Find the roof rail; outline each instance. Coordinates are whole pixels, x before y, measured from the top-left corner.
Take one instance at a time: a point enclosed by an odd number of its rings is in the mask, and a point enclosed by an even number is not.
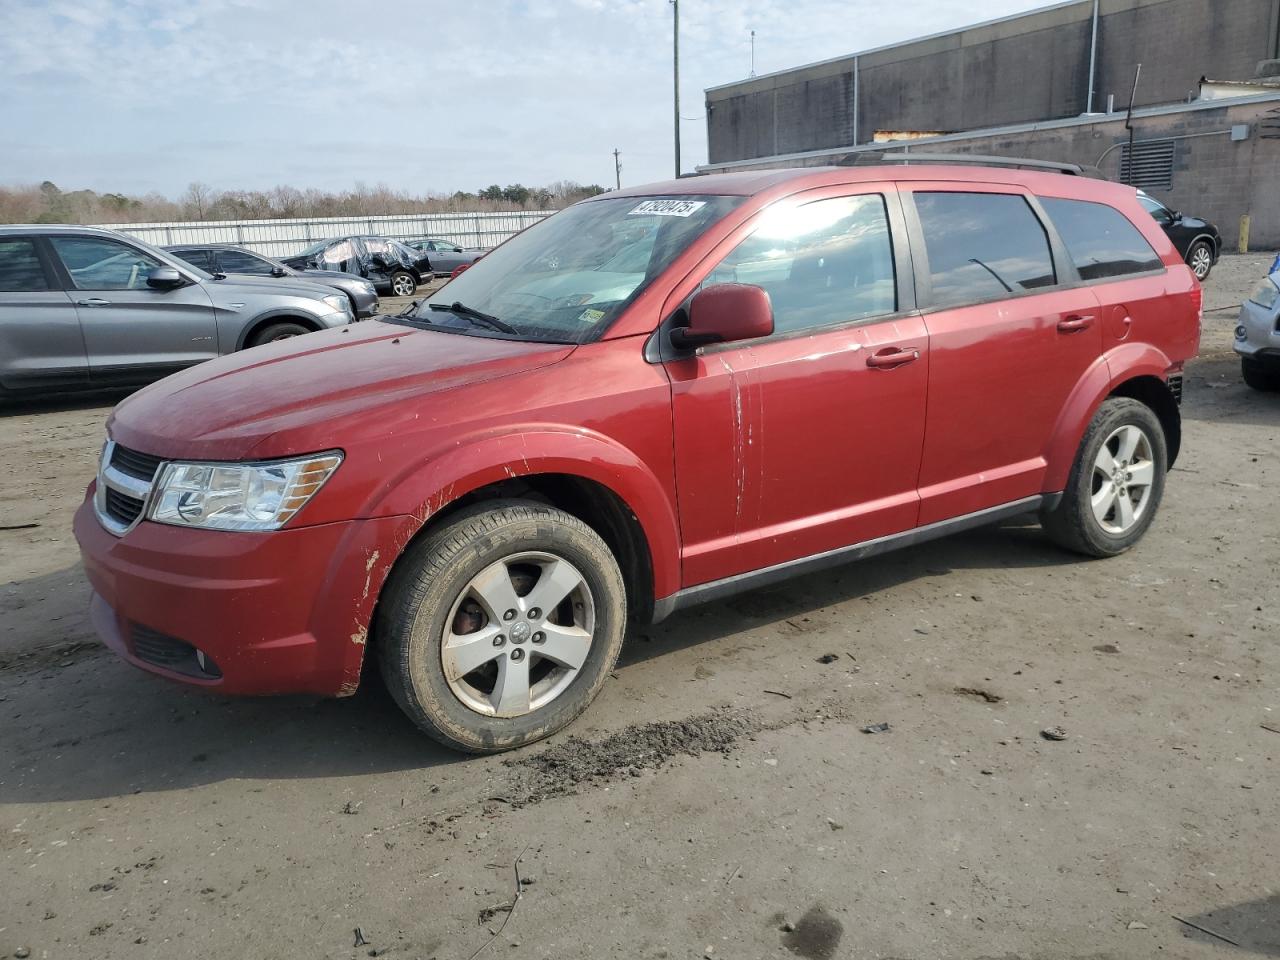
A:
[[[851,166],[863,164],[898,163],[908,164],[912,162],[934,164],[945,163],[985,166],[1007,167],[1025,169],[1052,171],[1068,175],[1083,176],[1098,179],[1105,179],[1100,170],[1095,166],[1021,158],[980,155],[914,152],[884,153],[879,158],[871,160],[860,160],[867,154],[861,153],[847,155],[838,165]]]

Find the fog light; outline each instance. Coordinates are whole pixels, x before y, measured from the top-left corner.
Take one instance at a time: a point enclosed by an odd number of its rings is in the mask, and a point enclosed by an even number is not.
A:
[[[1242,325],[1238,325],[1235,329],[1235,338],[1238,340],[1245,340],[1247,336],[1247,329]]]

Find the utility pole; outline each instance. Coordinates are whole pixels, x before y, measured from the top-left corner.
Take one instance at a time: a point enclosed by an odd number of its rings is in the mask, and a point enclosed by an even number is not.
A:
[[[1134,79],[1126,117],[1125,127],[1128,132],[1128,139],[1126,179],[1127,185],[1133,186],[1134,174],[1134,129],[1132,123],[1132,118],[1142,64],[1138,63],[1135,70]]]
[[[753,78],[756,76],[755,65],[755,42],[756,32],[753,28],[750,32],[750,71],[749,76]]]
[[[621,189],[621,181],[620,177],[621,173],[620,152],[616,147],[613,153],[615,160],[615,167],[616,189]]]
[[[680,121],[679,59],[679,0],[670,0],[673,10],[673,62],[674,156],[675,175],[678,179],[681,174]]]

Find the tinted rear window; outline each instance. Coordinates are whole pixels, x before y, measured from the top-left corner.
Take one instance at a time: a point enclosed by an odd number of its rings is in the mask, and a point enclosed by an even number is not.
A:
[[[1039,199],[1057,229],[1082,278],[1088,280],[1111,278],[1161,269],[1162,261],[1140,231],[1119,211],[1104,204],[1085,201],[1050,198]]]
[[[29,239],[0,239],[0,291],[15,292],[41,291],[49,289],[43,269],[35,251],[33,241]]]
[[[926,244],[933,289],[934,307],[994,300],[1054,285],[1056,280],[1047,234],[1031,207],[1022,196],[1006,194],[933,192],[914,193]]]

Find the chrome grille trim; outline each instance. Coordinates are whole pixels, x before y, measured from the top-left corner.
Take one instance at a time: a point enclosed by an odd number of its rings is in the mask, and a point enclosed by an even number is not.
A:
[[[109,532],[117,536],[123,536],[144,519],[147,513],[155,481],[147,481],[124,472],[113,464],[117,447],[115,441],[107,440],[99,465],[94,503],[94,512],[101,525]],[[137,514],[128,522],[122,522],[112,515],[108,508],[107,490],[139,502]],[[157,467],[157,476],[163,465],[162,461]]]

